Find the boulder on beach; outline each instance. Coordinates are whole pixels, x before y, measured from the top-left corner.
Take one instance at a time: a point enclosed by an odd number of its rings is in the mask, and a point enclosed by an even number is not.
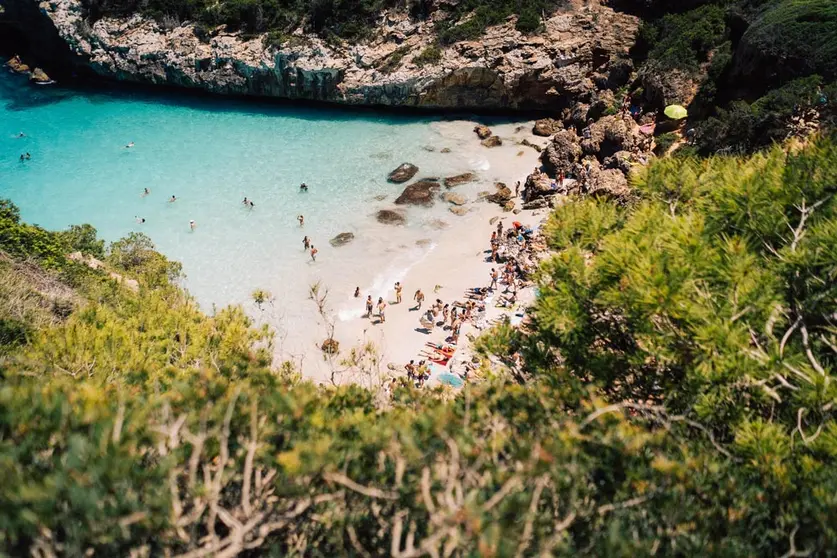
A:
[[[502,145],[502,141],[500,137],[495,135],[492,135],[481,142],[482,145],[489,148],[498,146]]]
[[[45,84],[53,83],[50,77],[40,68],[35,68],[32,73],[30,80],[36,83]]]
[[[630,116],[622,115],[612,115],[604,117],[590,125],[586,134],[580,145],[585,154],[596,156],[600,161],[620,151],[631,151],[636,145],[639,134],[637,124]]]
[[[387,180],[393,183],[403,183],[413,178],[419,170],[417,166],[409,163],[402,163],[401,165],[389,173]]]
[[[515,204],[514,200],[509,200],[504,204],[503,205],[503,210],[508,212],[509,211],[513,211],[515,208]]]
[[[561,130],[556,133],[551,141],[541,155],[540,160],[545,171],[549,174],[555,176],[560,172],[566,173],[570,171],[574,163],[578,162],[582,154],[582,150],[579,144],[579,138],[574,131],[568,130]]]
[[[461,206],[451,206],[449,209],[450,212],[453,213],[458,216],[463,216],[469,212],[469,209],[465,207]]]
[[[586,186],[588,195],[601,198],[614,200],[618,202],[626,201],[630,198],[631,192],[627,178],[624,173],[617,169],[603,169],[593,166],[588,174]]]
[[[435,194],[441,189],[441,185],[437,181],[421,180],[406,187],[399,197],[395,200],[395,204],[400,205],[408,204],[413,205],[418,205],[429,206],[433,205]]]
[[[490,137],[492,134],[491,130],[487,126],[483,125],[477,125],[474,129],[474,131],[481,140],[484,140]]]
[[[426,224],[435,230],[442,230],[448,228],[449,224],[445,221],[440,219],[433,219]]]
[[[550,118],[544,118],[536,121],[533,127],[532,132],[533,134],[538,136],[547,137],[552,135],[559,130],[563,128],[563,125],[561,121]]]
[[[348,243],[354,239],[354,234],[350,232],[344,232],[340,233],[328,242],[334,247],[338,247],[343,246]]]
[[[445,153],[443,154],[451,153],[451,149],[446,147],[441,149],[440,153]]]
[[[444,183],[445,187],[450,188],[474,181],[477,178],[475,174],[471,172],[467,172],[465,173],[445,178]]]
[[[467,199],[462,195],[451,192],[446,192],[442,194],[442,200],[455,205],[464,205],[467,203]]]
[[[519,145],[530,147],[536,151],[540,153],[543,149],[543,147],[539,145],[533,143],[524,138],[524,139],[519,142]]]
[[[378,223],[394,225],[402,225],[406,224],[406,219],[402,211],[383,209],[377,212],[376,217]]]
[[[512,199],[513,195],[512,191],[505,184],[500,182],[496,184],[497,191],[486,198],[489,202],[496,203],[502,206]]]

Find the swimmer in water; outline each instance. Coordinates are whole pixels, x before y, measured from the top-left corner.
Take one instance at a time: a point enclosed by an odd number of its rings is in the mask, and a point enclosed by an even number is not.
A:
[[[196,223],[194,220],[190,220],[189,225],[191,230],[194,231],[196,227]]]
[[[318,251],[312,244],[310,252],[312,260],[313,261],[315,262],[316,260],[316,255],[318,252]]]
[[[300,215],[297,217],[300,227],[304,226],[304,216],[302,215]]]
[[[138,216],[135,216],[135,219],[138,224],[144,224],[146,221],[146,219]]]
[[[306,192],[308,191],[308,187],[306,183],[302,183],[299,188],[301,192]]]
[[[133,143],[135,142],[130,142],[124,147],[127,149],[133,148],[135,144]]]
[[[175,202],[177,200],[175,195],[172,195],[168,202],[171,203]]]
[[[242,204],[246,206],[249,205],[249,201],[247,197],[245,197],[242,202]]]
[[[302,242],[303,242],[304,249],[307,250],[309,249],[311,244],[309,238],[306,236],[305,235]]]
[[[29,152],[26,152],[25,157],[26,160],[30,160],[31,158],[31,156]]]
[[[249,208],[252,209],[253,209],[255,204],[254,203],[251,199],[249,202]]]
[[[17,136],[18,138],[22,138],[26,137],[24,133],[22,132],[20,132]]]
[[[19,158],[20,163],[25,161],[25,155],[23,154],[21,154]]]

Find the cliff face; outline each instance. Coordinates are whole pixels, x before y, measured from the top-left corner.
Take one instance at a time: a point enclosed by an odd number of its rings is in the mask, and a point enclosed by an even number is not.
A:
[[[315,100],[357,105],[377,105],[455,109],[554,109],[588,97],[602,87],[617,87],[627,82],[632,67],[628,55],[638,27],[638,19],[592,2],[584,6],[573,3],[547,20],[542,34],[525,36],[515,30],[513,21],[490,29],[480,41],[458,43],[442,50],[440,61],[419,66],[412,61],[433,43],[432,21],[416,22],[399,13],[388,14],[373,40],[364,44],[331,45],[314,36],[296,36],[279,48],[264,45],[263,36],[247,40],[234,33],[219,32],[201,41],[190,24],[167,30],[154,21],[136,15],[128,19],[103,18],[91,25],[83,19],[81,0],[49,0],[36,4],[44,20],[36,31],[42,35],[52,30],[69,48],[72,66],[112,79],[147,84],[161,84],[200,89],[215,93]],[[20,11],[30,8],[34,0],[6,0]]]

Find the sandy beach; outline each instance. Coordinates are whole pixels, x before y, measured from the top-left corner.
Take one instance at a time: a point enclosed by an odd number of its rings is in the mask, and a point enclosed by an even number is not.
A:
[[[492,131],[503,139],[503,146],[484,148],[473,131],[474,122],[457,121],[440,123],[440,136],[460,140],[468,156],[484,158],[487,169],[480,172],[480,182],[454,191],[466,193],[473,200],[465,206],[469,212],[462,217],[451,213],[443,220],[449,225],[434,238],[431,248],[381,286],[381,278],[371,287],[361,287],[361,297],[351,298],[355,285],[331,285],[321,281],[321,288],[330,290],[322,314],[317,319],[316,339],[323,340],[332,323],[334,328],[334,338],[340,343],[340,354],[328,358],[317,348],[292,355],[279,353],[280,358],[290,358],[302,371],[304,377],[319,382],[378,384],[385,377],[392,374],[388,369],[391,364],[400,367],[412,360],[418,361],[428,342],[443,345],[452,332],[439,326],[429,333],[418,324],[421,314],[412,298],[419,288],[425,294],[424,311],[438,298],[444,303],[463,301],[467,288],[489,286],[491,269],[502,267],[487,261],[491,235],[500,219],[508,229],[514,220],[536,230],[549,213],[548,209],[520,211],[516,214],[475,196],[476,190],[494,192],[494,183],[503,182],[513,190],[516,181],[524,183],[527,175],[538,165],[538,151],[518,143],[524,139],[543,146],[547,140],[531,135],[531,123],[518,123],[493,126]],[[377,363],[366,362],[366,367],[347,366],[345,362],[352,350],[371,345],[378,356]],[[457,351],[460,355],[468,351],[468,336],[480,332],[467,321],[462,328]],[[487,304],[486,318],[490,320],[510,311],[496,308],[494,300]],[[372,318],[365,317],[365,299],[370,293],[377,305]],[[377,313],[378,295],[387,302],[385,323],[381,323]],[[520,291],[518,308],[533,298],[532,287]],[[403,285],[402,302],[397,305],[393,286],[396,279]],[[516,208],[521,209],[522,201],[516,197]],[[310,300],[305,302],[313,308],[317,305]],[[437,201],[437,205],[448,206],[447,202]]]

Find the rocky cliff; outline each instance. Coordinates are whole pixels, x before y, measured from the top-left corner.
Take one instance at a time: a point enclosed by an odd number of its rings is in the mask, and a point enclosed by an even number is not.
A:
[[[416,21],[396,12],[386,14],[373,39],[362,44],[328,44],[316,36],[298,34],[277,48],[260,36],[250,39],[219,29],[207,34],[188,23],[168,30],[155,21],[137,15],[126,19],[103,18],[90,24],[85,18],[80,0],[47,0],[36,4],[41,18],[36,29],[21,30],[40,34],[34,42],[43,43],[51,32],[70,49],[65,63],[113,80],[201,89],[213,93],[315,100],[357,105],[374,105],[452,109],[561,109],[576,101],[587,101],[600,88],[617,88],[628,81],[632,68],[628,53],[638,29],[638,19],[594,2],[574,2],[545,20],[543,32],[528,37],[514,30],[514,20],[489,29],[481,41],[461,42],[441,50],[439,61],[422,64],[419,55],[435,41],[432,20]],[[23,12],[32,8],[33,0],[5,0],[12,11]]]

